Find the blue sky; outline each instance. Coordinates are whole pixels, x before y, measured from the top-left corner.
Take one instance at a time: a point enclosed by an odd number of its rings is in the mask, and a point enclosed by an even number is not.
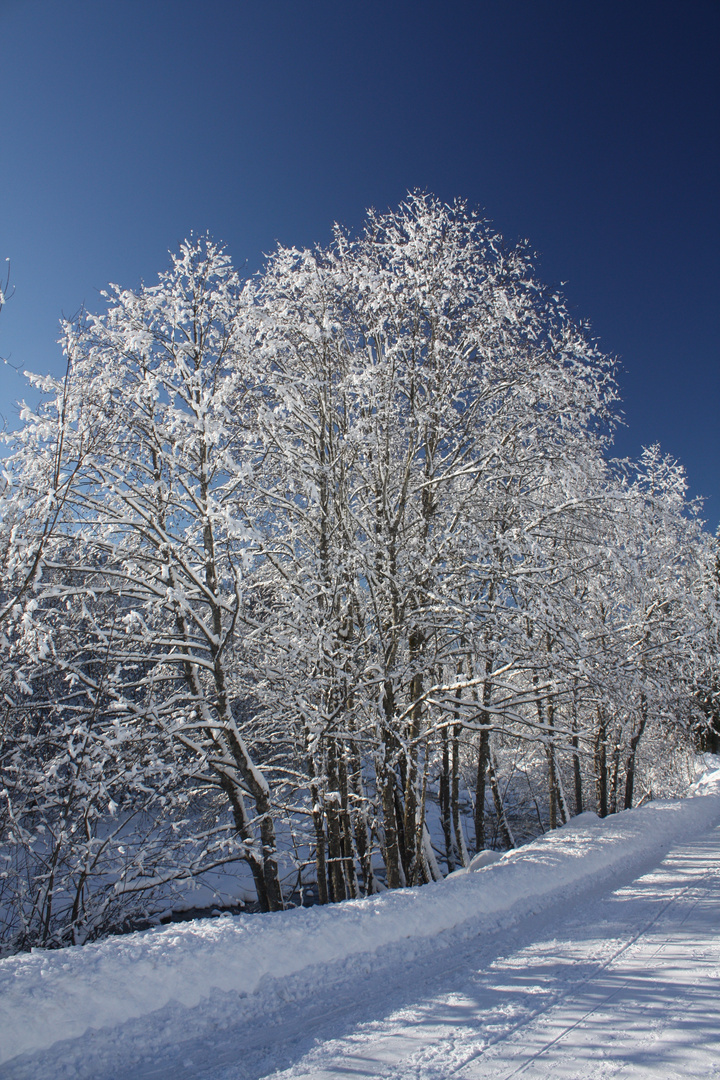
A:
[[[718,205],[720,5],[714,0],[601,0],[202,0],[0,0],[0,261],[10,257],[15,293],[0,316],[0,354],[22,370],[61,370],[56,328],[61,315],[101,307],[98,293],[110,280],[128,286],[154,280],[176,245],[194,229],[224,241],[237,265],[254,272],[277,242],[300,245],[327,242],[333,220],[358,228],[368,206],[387,209],[416,187],[478,206],[508,240],[526,238],[538,253],[541,278],[562,288],[576,317],[589,320],[604,349],[621,360],[620,381],[628,427],[617,439],[617,452],[634,455],[654,440],[686,465],[693,493],[707,496],[705,515],[712,530],[720,518],[720,365],[718,361],[720,246]],[[19,374],[0,366],[0,414],[15,424],[14,402],[26,393]]]

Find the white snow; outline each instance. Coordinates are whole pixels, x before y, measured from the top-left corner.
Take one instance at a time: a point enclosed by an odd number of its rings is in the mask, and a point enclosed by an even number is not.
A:
[[[365,1008],[390,985],[410,984],[435,972],[455,970],[457,956],[493,940],[493,955],[514,950],[524,933],[536,933],[548,918],[563,919],[660,863],[670,848],[701,841],[720,821],[720,768],[705,775],[692,797],[674,802],[658,802],[602,820],[588,814],[483,868],[419,889],[388,892],[368,900],[262,916],[241,916],[192,922],[78,948],[19,955],[0,962],[0,1073],[1,1077],[250,1077],[267,1076],[266,1065],[254,1064],[253,1047],[273,1043],[270,1025],[283,1022],[295,1039],[343,1003],[340,1029],[345,1030],[354,987]],[[531,1014],[550,992],[541,975],[552,961],[531,940],[532,957],[507,962],[529,972],[523,992]],[[453,1067],[437,1058],[437,1070],[402,1071],[397,1053],[388,1069],[375,1062],[374,1073],[351,1067],[352,1075],[443,1076],[461,1067],[454,1036]],[[317,1063],[287,1076],[335,1076],[334,1065]],[[431,1024],[420,1039],[417,1020],[403,1020],[415,1030],[411,1045],[436,1046]],[[599,929],[595,936],[600,954],[612,954],[614,936]],[[461,1018],[466,1006],[446,1000],[443,1009]],[[485,1029],[473,1054],[484,1053],[492,1039]],[[191,1048],[205,1047],[200,1064],[192,1058]],[[234,1027],[239,1028],[228,1042],[217,1033]],[[407,1049],[407,1040],[395,1036],[391,1045]],[[606,1021],[612,1030],[612,1009],[605,1003]],[[575,1003],[578,1019],[588,1002]],[[470,1070],[462,1076],[497,1075]],[[715,978],[720,970],[715,939]],[[720,849],[720,832],[715,832],[715,850]],[[184,1065],[181,1051],[185,1044],[189,1057]],[[668,946],[661,933],[658,950]],[[422,1011],[415,1001],[410,1016]]]

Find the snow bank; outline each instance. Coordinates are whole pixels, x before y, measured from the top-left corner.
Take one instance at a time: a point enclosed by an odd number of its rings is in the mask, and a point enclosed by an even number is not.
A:
[[[60,951],[39,950],[0,961],[0,1064],[24,1052],[42,1050],[61,1040],[80,1036],[91,1028],[111,1027],[155,1011],[174,1001],[191,1008],[217,990],[254,994],[264,979],[281,979],[311,965],[340,961],[360,953],[372,953],[404,939],[428,939],[457,927],[477,923],[484,933],[511,926],[527,915],[634,876],[661,859],[669,848],[720,823],[720,767],[702,777],[691,798],[673,802],[659,802],[603,820],[584,814],[562,828],[477,870],[419,889],[390,892],[366,900],[260,916],[240,916],[197,921]]]

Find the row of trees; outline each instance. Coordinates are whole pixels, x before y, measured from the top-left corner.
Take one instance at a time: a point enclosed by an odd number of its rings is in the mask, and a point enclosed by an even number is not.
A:
[[[439,878],[438,854],[451,870],[489,842],[489,821],[505,845],[514,843],[505,764],[520,751],[546,774],[538,815],[551,828],[588,806],[602,814],[633,805],[638,782],[712,703],[717,646],[717,584],[711,543],[688,504],[683,470],[651,447],[635,465],[607,462],[616,398],[612,365],[554,295],[537,283],[527,250],[510,247],[465,208],[414,194],[394,213],[370,215],[359,239],[338,229],[327,250],[278,249],[261,275],[241,283],[224,251],[208,240],[184,244],[157,285],[108,291],[106,311],[64,325],[66,378],[34,380],[46,396],[39,410],[25,409],[4,469],[2,504],[2,668],[0,905],[8,913],[5,946],[85,940],[149,909],[154,893],[240,859],[248,865],[262,909],[282,908],[292,884],[313,882],[321,903]]]

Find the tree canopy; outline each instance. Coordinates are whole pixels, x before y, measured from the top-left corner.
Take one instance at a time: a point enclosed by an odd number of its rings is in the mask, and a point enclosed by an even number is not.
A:
[[[683,469],[653,446],[635,463],[609,460],[618,399],[613,362],[571,317],[561,296],[541,286],[526,247],[509,245],[464,205],[413,193],[395,212],[370,213],[359,237],[338,228],[326,249],[277,249],[259,275],[242,282],[223,249],[206,237],[184,243],[156,285],[108,290],[102,314],[84,314],[62,327],[67,376],[33,380],[45,394],[39,409],[26,408],[3,465],[0,624],[4,709],[0,730],[0,906],[7,915],[4,948],[88,940],[153,910],[153,896],[238,860],[248,864],[259,906],[272,911],[309,893],[323,903],[431,880],[467,861],[469,851],[521,840],[529,809],[543,829],[591,806],[604,815],[670,784],[693,726],[705,719],[717,685],[717,592],[713,545],[688,501]]]

